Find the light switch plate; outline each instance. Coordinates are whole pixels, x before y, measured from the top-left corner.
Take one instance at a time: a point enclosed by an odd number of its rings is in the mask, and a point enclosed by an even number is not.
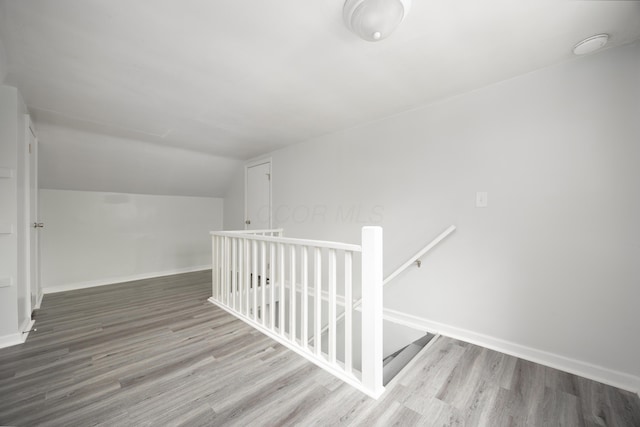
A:
[[[5,287],[11,287],[12,285],[12,277],[0,277],[0,288]]]
[[[13,176],[13,169],[9,168],[0,167],[0,178],[12,178]]]
[[[13,224],[4,223],[0,223],[0,234],[13,234]]]
[[[486,192],[477,192],[476,195],[476,207],[481,208],[487,207],[488,205],[488,193]]]

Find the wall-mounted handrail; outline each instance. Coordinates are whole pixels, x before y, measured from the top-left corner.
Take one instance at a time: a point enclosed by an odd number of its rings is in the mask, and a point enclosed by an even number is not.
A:
[[[428,252],[432,249],[439,243],[452,233],[457,228],[453,225],[451,225],[428,244],[388,276],[383,280],[383,286],[385,285],[401,274],[404,270],[424,256]]]
[[[421,258],[454,231],[456,230],[456,226],[452,225],[445,230],[419,251],[406,262],[403,264],[383,280],[382,286],[386,285],[399,275],[406,269]],[[355,310],[359,309],[363,299],[359,299],[354,302],[352,307]],[[337,321],[341,321],[344,317],[344,313],[337,316]],[[321,331],[322,335],[327,332],[328,326],[327,324]],[[313,337],[311,337],[309,342],[313,341]]]

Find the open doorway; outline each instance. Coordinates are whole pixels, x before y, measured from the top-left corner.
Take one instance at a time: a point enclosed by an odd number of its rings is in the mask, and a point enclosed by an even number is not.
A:
[[[264,159],[250,163],[245,166],[245,229],[256,230],[268,229],[272,228],[271,175],[272,171],[271,166],[271,159]]]

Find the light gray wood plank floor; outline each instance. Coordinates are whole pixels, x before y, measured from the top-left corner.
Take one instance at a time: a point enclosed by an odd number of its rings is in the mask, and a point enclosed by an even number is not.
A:
[[[214,425],[261,426],[291,425],[550,426],[640,426],[640,402],[637,395],[579,377],[442,336],[419,354],[409,369],[402,372],[377,402],[348,386],[206,301],[210,294],[210,272],[198,272],[44,296],[43,308],[37,312],[37,332],[32,333],[25,344],[0,350],[0,425],[27,426],[75,426],[106,425],[113,426]]]

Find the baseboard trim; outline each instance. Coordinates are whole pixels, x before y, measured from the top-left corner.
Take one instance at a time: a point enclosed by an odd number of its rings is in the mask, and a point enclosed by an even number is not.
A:
[[[385,319],[405,326],[456,339],[497,351],[513,356],[590,379],[622,389],[636,393],[640,396],[640,377],[596,365],[583,361],[540,350],[497,338],[412,315],[385,308],[384,313]]]
[[[41,290],[37,299],[36,304],[34,308],[35,309],[39,309],[41,306],[44,295],[44,291]]]
[[[97,280],[92,281],[72,283],[64,285],[48,287],[43,287],[43,294],[50,294],[75,290],[121,283],[159,277],[172,275],[206,270],[211,269],[211,265],[202,265],[200,266],[188,267],[184,268],[153,272],[127,276],[123,276]]]
[[[22,335],[21,333],[17,333],[15,334],[11,334],[3,336],[0,337],[0,348],[10,347],[16,345],[21,344],[25,341],[21,341]]]
[[[35,320],[30,319],[23,324],[18,333],[7,335],[0,337],[0,348],[10,347],[16,345],[23,344],[28,337],[29,333],[25,331],[30,331],[35,323]]]

